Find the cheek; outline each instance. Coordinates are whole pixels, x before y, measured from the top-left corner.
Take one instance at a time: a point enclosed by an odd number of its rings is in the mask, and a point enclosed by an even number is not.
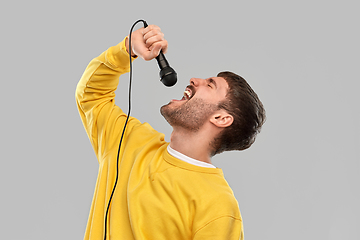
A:
[[[223,99],[218,96],[217,94],[213,93],[206,93],[208,94],[204,94],[200,97],[201,96],[194,97],[193,101],[194,100],[197,100],[201,102],[202,104],[217,105],[223,100]]]

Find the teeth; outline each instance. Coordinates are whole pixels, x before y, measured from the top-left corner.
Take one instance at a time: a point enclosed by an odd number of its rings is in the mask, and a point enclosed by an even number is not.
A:
[[[186,99],[190,99],[191,96],[191,92],[189,90],[185,90],[184,93],[184,95]]]

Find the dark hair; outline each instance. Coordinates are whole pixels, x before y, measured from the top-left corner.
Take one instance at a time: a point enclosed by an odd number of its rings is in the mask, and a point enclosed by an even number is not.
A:
[[[222,77],[227,81],[229,88],[226,98],[227,99],[219,103],[219,108],[225,109],[228,113],[232,115],[234,119],[233,123],[228,127],[223,130],[213,143],[214,151],[213,156],[224,151],[239,150],[244,150],[250,147],[254,143],[256,136],[260,131],[263,124],[266,118],[265,110],[257,95],[246,81],[240,76],[231,72],[220,72],[216,77]]]

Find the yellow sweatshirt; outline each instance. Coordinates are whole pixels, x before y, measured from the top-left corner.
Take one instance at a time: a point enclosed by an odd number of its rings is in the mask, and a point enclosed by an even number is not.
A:
[[[190,164],[174,157],[167,152],[168,143],[164,139],[164,135],[156,131],[147,123],[142,123],[135,118],[130,117],[120,152],[119,179],[109,212],[107,224],[107,239],[116,240],[178,240],[199,239],[233,240],[243,239],[242,221],[237,202],[231,189],[225,180],[221,169],[201,167]],[[116,160],[119,142],[126,117],[125,113],[115,105],[115,95],[120,75],[129,71],[129,56],[126,49],[124,40],[116,46],[111,47],[98,57],[92,60],[86,69],[76,89],[76,99],[78,108],[83,124],[96,154],[99,164],[98,176],[84,239],[102,240],[104,236],[104,224],[106,209],[116,177]]]

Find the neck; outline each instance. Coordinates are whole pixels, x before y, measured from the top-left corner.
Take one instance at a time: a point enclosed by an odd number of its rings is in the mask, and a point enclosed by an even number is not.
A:
[[[204,134],[200,131],[194,133],[189,131],[179,130],[174,129],[171,135],[170,142],[170,147],[179,152],[191,158],[211,164],[211,155],[210,142],[208,141],[209,137]]]

